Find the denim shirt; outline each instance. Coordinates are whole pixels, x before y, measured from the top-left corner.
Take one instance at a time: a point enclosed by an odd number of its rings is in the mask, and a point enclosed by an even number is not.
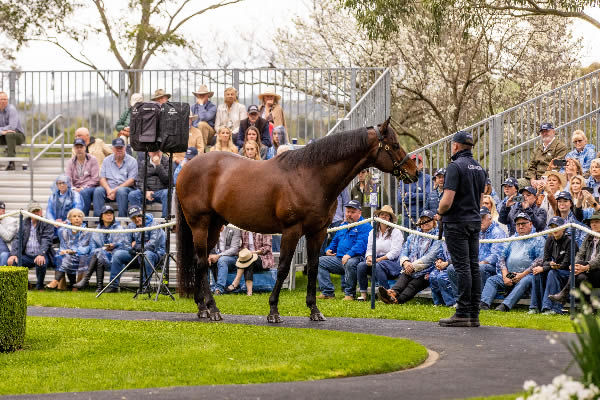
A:
[[[413,265],[416,271],[410,276],[417,278],[425,275],[434,269],[436,260],[445,258],[443,250],[442,241],[412,234],[410,234],[403,245],[399,260],[400,266],[406,261],[410,261]],[[427,233],[436,236],[438,233],[438,229],[436,228]],[[419,227],[417,230],[422,231]]]
[[[115,221],[111,226],[106,227],[100,222],[97,227],[99,229],[105,229],[114,230],[116,234],[101,233],[93,232],[90,243],[92,249],[91,253],[96,255],[98,259],[110,263],[112,259],[112,255],[115,250],[125,247],[125,244],[121,234],[117,233],[122,229],[121,224]],[[112,243],[116,246],[112,251],[107,251],[102,246]]]
[[[508,246],[506,247],[500,260],[500,269],[506,268],[510,272],[521,273],[536,262],[542,263],[545,241],[544,237],[539,236],[525,240],[509,242]],[[513,236],[516,237],[520,235],[516,232]],[[533,228],[531,232],[532,234],[535,230]]]
[[[578,160],[582,168],[584,174],[589,170],[591,165],[591,161],[596,157],[595,146],[592,144],[587,144],[581,152],[577,151],[577,149],[574,149],[565,155],[565,159],[573,158]],[[564,166],[560,171],[562,173],[566,172]]]
[[[165,232],[161,229],[155,229],[145,232],[145,251],[151,251],[161,256],[165,254]],[[134,233],[123,233],[123,239],[126,246],[130,247],[133,240],[137,244],[141,242],[141,232],[136,232]],[[146,214],[146,227],[155,225],[153,216],[150,214]],[[127,229],[135,229],[139,228],[132,222],[128,224]]]
[[[207,122],[214,129],[217,109],[216,105],[209,101],[203,105],[197,103],[193,104],[190,108],[191,115],[196,115],[199,117],[192,122],[192,126],[197,128],[199,123],[203,121]]]
[[[480,262],[484,261],[491,265],[496,267],[497,274],[501,272],[499,268],[499,260],[503,255],[507,243],[480,243],[479,248],[479,260]],[[497,222],[493,221],[485,232],[480,232],[479,239],[498,239],[507,237],[506,233],[502,230]]]

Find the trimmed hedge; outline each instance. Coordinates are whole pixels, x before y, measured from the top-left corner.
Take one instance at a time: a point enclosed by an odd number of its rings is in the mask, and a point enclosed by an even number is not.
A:
[[[23,267],[0,266],[0,352],[11,352],[21,348],[24,342],[26,326],[27,302],[28,274],[28,269]]]

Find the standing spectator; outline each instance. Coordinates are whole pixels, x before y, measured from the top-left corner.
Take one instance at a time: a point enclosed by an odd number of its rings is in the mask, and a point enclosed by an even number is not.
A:
[[[274,268],[274,259],[271,246],[272,236],[267,234],[263,234],[244,231],[241,235],[241,247],[236,264],[237,268],[237,272],[233,282],[227,287],[227,291],[234,291],[239,287],[242,275],[244,275],[247,295],[250,296],[253,294],[253,274]]]
[[[12,240],[14,239],[18,229],[18,223],[17,219],[9,216],[0,219],[0,266],[7,265],[7,261],[10,255],[10,248],[9,246]],[[5,215],[5,203],[0,200],[0,216]]]
[[[25,136],[17,110],[15,106],[8,103],[8,95],[4,92],[0,90],[0,145],[6,145],[7,149],[6,152],[8,157],[16,157],[16,146],[25,143]],[[15,170],[15,162],[10,160],[5,170]]]
[[[107,156],[111,155],[113,151],[111,147],[105,143],[102,139],[91,137],[88,129],[84,127],[79,127],[75,132],[75,138],[81,138],[85,142],[86,152],[94,156],[97,160],[100,167],[102,166],[104,160]],[[72,153],[73,157],[76,157],[75,148],[73,148]]]
[[[208,90],[207,85],[201,85],[196,92],[192,92],[196,98],[196,102],[190,107],[190,115],[191,125],[189,135],[188,147],[195,147],[200,151],[204,152],[208,145],[212,144],[212,140],[215,133],[215,122],[217,106],[209,100],[215,93]]]
[[[368,237],[371,228],[370,224],[363,224],[347,229],[338,230],[323,256],[319,258],[318,276],[319,288],[323,293],[316,298],[323,299],[332,299],[335,297],[333,284],[330,275],[332,273],[341,275],[342,287],[345,294],[344,300],[353,300],[355,295],[357,275],[357,266],[363,259],[367,247]],[[350,200],[344,206],[345,209],[344,220],[339,226],[343,226],[363,220],[361,213],[361,206],[359,202],[355,200]]]
[[[267,148],[260,143],[259,138],[260,133],[256,127],[250,125],[246,131],[244,137],[244,143],[242,147],[239,152],[240,155],[244,155],[246,142],[247,143],[251,141],[257,143],[258,147],[258,153],[260,159],[265,159],[267,152]]]
[[[531,273],[533,266],[541,264],[543,255],[544,241],[543,237],[534,237],[529,239],[510,242],[507,246],[500,260],[501,275],[495,275],[489,278],[486,283],[482,292],[480,307],[481,310],[489,310],[492,302],[496,296],[498,290],[504,290],[511,292],[495,310],[509,312],[514,306],[525,294],[530,289],[533,281],[533,276]],[[515,237],[529,235],[532,231],[533,225],[530,217],[527,213],[521,212],[515,217],[516,227],[516,232]]]
[[[590,175],[586,182],[586,186],[593,190],[593,195],[596,201],[600,201],[600,158],[595,158],[597,159],[592,160],[590,166]]]
[[[499,261],[504,251],[505,243],[481,243],[481,239],[495,239],[506,238],[506,233],[500,226],[498,222],[494,221],[490,209],[484,205],[480,210],[481,220],[481,225],[479,251],[479,264],[481,279],[481,287],[483,288],[488,278],[500,273]]]
[[[357,201],[361,204],[363,217],[367,218],[371,218],[370,195],[372,188],[371,180],[370,176],[369,169],[363,169],[358,174],[358,181],[352,189],[351,192],[351,199]]]
[[[252,140],[248,140],[250,141],[245,142],[241,152],[241,155],[247,158],[249,158],[255,160],[261,160],[260,153],[260,146],[257,141]]]
[[[385,224],[379,223],[376,241],[376,262],[375,279],[376,285],[389,289],[388,279],[397,279],[401,272],[401,267],[398,261],[404,239],[403,235],[401,231]],[[372,265],[372,255],[373,245],[372,234],[368,235],[367,249],[365,255],[365,261],[359,263],[357,267],[357,276],[361,297],[356,299],[364,302],[367,298],[367,289],[368,281],[367,277],[371,275]],[[391,206],[385,205],[381,209],[376,211],[375,216],[393,223],[397,220],[395,215]]]
[[[59,222],[63,222],[67,221],[67,216],[71,209],[83,209],[84,204],[78,192],[72,189],[70,178],[66,175],[61,175],[56,178],[54,185],[52,185],[51,194],[48,200],[46,212],[46,218]]]
[[[267,153],[265,159],[269,159],[272,158],[278,154],[278,149],[280,145],[284,145],[286,143],[285,139],[286,135],[286,131],[285,127],[281,126],[275,126],[272,133],[272,146],[268,148]]]
[[[85,142],[80,138],[76,138],[73,145],[75,155],[67,164],[65,174],[71,179],[72,185],[72,190],[79,194],[83,203],[82,210],[86,217],[89,213],[95,188],[99,185],[99,165],[97,159],[92,155],[86,153],[85,146]]]
[[[264,146],[269,147],[272,145],[270,138],[268,121],[261,117],[257,105],[250,105],[248,108],[248,117],[240,122],[239,126],[239,130],[236,143],[239,148],[243,147],[245,137],[244,135],[247,130],[250,126],[255,126],[260,133],[260,141]]]
[[[286,128],[286,123],[283,109],[279,103],[281,96],[276,93],[275,92],[274,88],[267,88],[264,92],[259,94],[258,98],[261,104],[259,109],[261,117],[268,121],[273,126],[282,126]],[[287,137],[283,137],[282,143],[288,143]],[[286,129],[284,129],[283,134],[285,135]]]
[[[433,190],[431,190],[427,196],[425,207],[426,210],[437,212],[438,205],[441,198],[443,194],[443,189],[446,170],[445,168],[439,168],[433,176]]]
[[[106,162],[102,164],[100,172],[100,186],[96,187],[93,196],[94,212],[94,216],[99,217],[106,200],[116,201],[118,206],[119,216],[123,216],[127,215],[128,200],[128,195],[133,189],[138,170],[136,160],[125,152],[125,142],[120,137],[112,140],[112,150],[115,153],[106,158]]]
[[[123,247],[114,251],[111,264],[110,280],[112,281],[136,255],[138,251],[141,252],[141,232],[123,233],[121,237],[123,243]],[[146,277],[147,279],[153,272],[153,267],[155,267],[159,260],[165,253],[165,232],[161,229],[156,229],[145,232],[144,255],[144,262]],[[128,215],[131,220],[127,227],[129,229],[134,229],[143,227],[142,209],[138,206],[129,207]],[[105,291],[107,293],[119,292],[119,286],[120,279],[116,279],[112,286],[108,287]],[[148,227],[156,225],[152,214],[147,213],[145,216],[145,226]]]
[[[215,122],[215,128],[218,132],[223,125],[231,130],[233,138],[233,142],[237,145],[238,141],[238,134],[241,121],[247,118],[246,107],[238,102],[238,93],[236,89],[232,87],[227,87],[224,92],[224,103],[219,105],[217,108],[217,112]]]
[[[380,285],[378,292],[380,299],[387,304],[402,304],[413,298],[417,293],[429,286],[428,275],[435,267],[435,261],[443,257],[442,250],[442,242],[438,240],[425,237],[414,234],[410,234],[403,245],[399,260],[399,262],[403,270],[394,286],[390,290]],[[417,223],[417,230],[424,233],[437,236],[437,230],[435,216],[435,211],[424,210],[421,214]]]
[[[215,145],[209,151],[224,151],[238,154],[238,148],[233,144],[232,137],[232,133],[230,129],[225,126],[221,126],[218,131],[217,138]]]
[[[130,128],[130,124],[132,107],[136,104],[144,101],[143,96],[139,93],[133,93],[130,99],[130,105],[121,115],[115,126],[115,129],[118,133],[118,137],[120,137],[124,140],[127,145],[127,153],[131,155],[132,152],[129,144]]]
[[[582,171],[581,175],[587,174],[589,170],[591,162],[596,157],[595,146],[592,144],[588,144],[587,138],[585,134],[582,130],[575,130],[572,135],[572,144],[574,145],[575,149],[566,154],[565,159],[574,159],[578,161],[581,167]]]
[[[411,154],[411,159],[416,160],[418,181],[410,184],[403,183],[398,189],[398,198],[403,211],[403,226],[410,228],[414,228],[413,223],[424,209],[427,198],[431,190],[431,176],[427,174],[423,173],[423,157],[420,155]]]
[[[22,251],[19,255],[19,235],[16,234],[11,245],[11,255],[7,261],[7,265],[17,265],[21,255],[21,266],[30,268],[35,267],[37,279],[36,289],[43,290],[46,271],[48,265],[54,256],[54,251],[52,247],[52,242],[54,235],[54,227],[47,223],[39,221],[34,218],[28,217],[23,222]],[[42,208],[37,202],[30,202],[28,206],[28,211],[40,217],[42,216]]]
[[[501,209],[499,213],[499,222],[504,224],[508,227],[509,235],[513,235],[516,231],[515,226],[515,219],[517,215],[524,213],[528,215],[531,222],[537,231],[543,231],[546,226],[546,211],[538,207],[536,203],[537,197],[537,190],[531,186],[527,186],[519,191],[523,198],[521,202],[514,202],[515,195],[510,196],[505,204]]]
[[[138,170],[135,184],[137,188],[129,192],[128,197],[129,208],[135,205],[142,206],[142,196],[146,197],[147,203],[152,203],[159,202],[162,206],[162,217],[166,218],[168,211],[168,206],[169,162],[168,157],[160,151],[148,152],[150,164],[146,167],[145,159],[138,163]],[[146,193],[142,194],[144,182],[144,175],[146,171]]]
[[[538,187],[540,179],[553,159],[563,159],[567,153],[567,148],[565,144],[555,137],[555,131],[552,123],[542,123],[539,130],[541,141],[536,147],[533,154],[528,168],[526,174],[527,178],[530,179],[531,186]]]
[[[221,231],[217,245],[208,256],[209,265],[214,266],[216,265],[217,271],[215,278],[214,294],[219,295],[224,294],[228,273],[234,271],[238,255],[241,245],[241,231],[230,224],[226,226],[222,226]]]

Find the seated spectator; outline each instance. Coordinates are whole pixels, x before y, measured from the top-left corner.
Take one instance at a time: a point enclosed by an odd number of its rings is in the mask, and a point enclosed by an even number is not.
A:
[[[183,161],[177,166],[174,172],[173,185],[175,185],[178,176],[181,170],[186,163],[193,158],[198,155],[198,150],[194,147],[188,147],[187,151],[185,152],[185,156]]]
[[[84,204],[78,192],[72,189],[70,178],[66,175],[61,175],[56,178],[54,185],[52,185],[51,194],[48,200],[46,212],[46,218],[59,222],[66,222],[68,214],[72,209],[82,210]]]
[[[257,142],[253,140],[250,140],[246,142],[245,143],[240,154],[245,157],[248,158],[255,160],[261,160],[260,153],[260,146]]]
[[[24,133],[16,107],[8,102],[8,95],[4,92],[0,90],[0,145],[6,145],[7,147],[6,153],[8,157],[16,157],[16,146],[25,143],[26,141]],[[15,162],[10,160],[5,170],[15,170]]]
[[[435,268],[428,274],[427,278],[430,284],[432,297],[434,306],[444,305],[449,307],[453,307],[456,304],[458,296],[457,285],[456,280],[455,271],[450,263],[450,256],[443,242],[442,249],[443,258],[436,259],[435,264]]]
[[[85,142],[80,138],[76,138],[73,145],[75,156],[66,163],[65,174],[70,178],[72,185],[72,190],[79,193],[83,204],[81,209],[86,217],[89,213],[95,188],[99,185],[99,165],[97,159],[92,155],[85,152]]]
[[[344,205],[348,203],[350,199],[348,188],[344,188],[338,196],[336,200],[336,210],[332,219],[332,223],[328,227],[329,229],[337,227],[341,225],[345,220],[345,210]],[[328,233],[326,238],[321,247],[320,256],[324,256],[327,248],[333,239],[337,232],[333,233]],[[279,236],[279,243],[281,239]],[[280,148],[281,151],[281,145]]]
[[[556,196],[557,206],[557,210],[556,215],[560,217],[566,221],[566,223],[573,223],[583,225],[575,216],[574,211],[574,206],[570,192],[564,191],[560,191]],[[575,238],[576,242],[579,247],[585,238],[585,234],[582,230],[576,229]]]
[[[215,145],[211,147],[210,151],[224,151],[238,154],[238,148],[233,144],[232,137],[232,131],[227,127],[223,126],[220,127],[217,135],[217,139]]]
[[[501,273],[499,261],[506,247],[504,243],[479,243],[479,261],[481,281],[481,287],[483,288],[488,278]],[[480,240],[485,239],[498,239],[507,237],[506,233],[492,217],[491,212],[485,205],[480,209],[481,221],[481,230],[479,236]]]
[[[250,126],[255,126],[260,133],[260,137],[259,139],[263,146],[269,147],[273,145],[272,144],[270,139],[269,128],[269,124],[264,118],[260,117],[259,110],[256,105],[250,105],[248,108],[248,117],[240,122],[239,127],[237,138],[237,143],[238,148],[242,148],[244,143],[245,136],[244,135]]]
[[[427,198],[431,190],[432,182],[432,177],[429,175],[423,172],[423,156],[414,154],[410,158],[416,161],[418,182],[407,184],[405,183],[399,184],[397,196],[399,204],[403,211],[403,226],[410,228],[413,228],[413,223],[424,209]]]
[[[241,121],[247,118],[246,107],[238,102],[238,93],[236,89],[232,87],[227,87],[224,92],[224,103],[218,106],[215,121],[215,128],[217,132],[223,126],[229,128],[232,134],[233,143],[237,145],[238,141],[238,134]]]
[[[110,146],[105,143],[102,139],[91,137],[88,129],[84,127],[79,127],[75,132],[75,139],[80,138],[85,142],[86,153],[93,155],[97,160],[100,167],[102,166],[104,159],[108,156],[112,154],[113,150]],[[72,151],[72,156],[75,157],[76,155],[74,147]]]
[[[190,108],[190,125],[188,147],[196,147],[200,153],[204,152],[212,142],[215,132],[215,122],[217,106],[209,100],[215,93],[208,90],[207,85],[200,85],[197,91],[192,92],[197,101]]]
[[[355,295],[357,275],[357,266],[363,259],[367,245],[369,233],[372,230],[370,224],[362,224],[349,229],[344,229],[337,231],[326,251],[324,256],[319,257],[318,278],[319,290],[323,293],[316,298],[323,299],[331,299],[335,298],[334,287],[330,275],[331,273],[341,275],[342,289],[345,294],[344,300],[353,300]],[[344,222],[339,225],[340,227],[363,220],[361,213],[361,206],[359,202],[355,200],[351,200],[344,204]]]
[[[267,149],[267,153],[265,159],[269,159],[275,157],[278,153],[278,148],[286,143],[285,141],[286,133],[284,126],[275,126],[272,133],[272,141],[273,145]]]
[[[593,190],[593,195],[597,202],[600,201],[600,158],[595,158],[597,159],[592,160],[590,166],[590,175],[586,182],[585,186],[586,186]]]
[[[77,281],[78,272],[87,272],[88,256],[91,250],[90,242],[91,234],[87,232],[65,228],[59,228],[58,235],[60,242],[60,247],[59,254],[62,255],[60,264],[57,268],[55,278],[46,287],[50,289],[55,289],[59,286],[59,282],[67,276],[71,285],[74,285]],[[81,210],[74,208],[69,211],[67,218],[70,224],[75,227],[79,227],[83,226],[83,220],[84,216]]]
[[[361,204],[362,210],[362,216],[365,218],[371,218],[370,196],[372,189],[370,174],[368,169],[363,169],[358,174],[358,182],[354,186],[351,191],[350,195],[352,200],[356,200]]]
[[[16,234],[18,230],[18,219],[8,216],[0,219],[0,266],[7,265],[7,261],[10,255],[10,245]],[[6,206],[4,202],[0,201],[0,216],[4,215]]]
[[[132,151],[129,144],[130,128],[130,124],[132,107],[136,104],[144,101],[143,96],[139,93],[133,93],[130,99],[130,105],[121,115],[115,126],[115,130],[118,132],[118,136],[124,140],[127,145],[127,153],[131,155]]]
[[[52,243],[54,235],[54,227],[47,223],[39,221],[35,218],[27,217],[23,221],[22,253],[19,255],[19,235],[16,235],[11,245],[11,255],[7,261],[7,265],[18,265],[30,268],[35,267],[37,280],[36,289],[43,290],[46,271],[48,265],[54,256],[54,251],[52,247]],[[28,211],[40,217],[42,216],[42,209],[38,202],[30,202],[28,206]]]
[[[100,292],[103,288],[104,280],[104,271],[110,269],[112,258],[114,251],[123,247],[124,243],[122,242],[118,231],[122,229],[120,223],[116,221],[113,208],[106,204],[101,211],[101,215],[96,229],[107,229],[116,231],[115,234],[101,233],[93,232],[90,239],[91,253],[91,258],[89,262],[88,269],[83,279],[72,287],[79,289],[85,288],[94,272],[96,272],[96,277],[97,287],[96,292]]]
[[[114,250],[111,265],[110,281],[113,281],[117,276],[134,257],[141,251],[142,239],[141,232],[124,233],[120,236],[123,243],[122,248]],[[144,253],[144,259],[145,275],[146,279],[150,277],[159,260],[165,253],[165,232],[161,229],[156,229],[145,232]],[[128,214],[131,221],[126,228],[131,229],[143,227],[142,209],[138,206],[129,207]],[[119,292],[119,288],[120,276],[105,291],[105,293]],[[152,214],[147,213],[145,216],[145,227],[156,226]],[[138,261],[141,265],[141,260],[139,257]]]
[[[571,255],[571,236],[565,233],[565,228],[551,233],[547,237],[545,244],[542,264],[533,267],[532,271],[533,277],[529,314],[536,314],[540,312],[547,314],[562,314],[562,307],[558,304],[551,301],[547,296],[558,292],[568,279]],[[558,216],[554,216],[550,221],[548,225],[549,230],[563,225],[568,222]]]
[[[224,294],[228,273],[235,271],[237,256],[240,250],[241,244],[241,231],[230,224],[226,226],[222,226],[221,231],[217,245],[211,252],[208,257],[209,265],[217,267],[217,273],[215,277],[214,294],[219,295]],[[262,259],[261,261],[261,269],[262,267]]]
[[[537,203],[541,209],[546,210],[546,220],[549,221],[549,219],[557,213],[557,208],[556,195],[563,190],[566,184],[565,176],[559,172],[551,170],[544,172],[545,181],[544,179],[540,180],[538,186]]]
[[[125,143],[122,138],[117,138],[112,141],[112,149],[114,153],[107,157],[100,170],[100,186],[95,188],[93,197],[94,211],[94,216],[99,217],[102,210],[107,199],[111,201],[116,201],[118,206],[119,216],[124,216],[127,214],[128,198],[128,194],[132,191],[137,177],[138,167],[136,159],[125,153]]]
[[[499,203],[501,201],[500,200],[492,185],[491,180],[492,179],[488,178],[487,177],[484,191],[484,195],[487,195],[491,196],[495,203]]]
[[[242,275],[244,276],[247,294],[250,297],[253,293],[253,274],[269,270],[274,267],[274,259],[271,244],[272,239],[271,235],[243,231],[241,235],[241,247],[236,264],[237,270],[236,276],[232,284],[227,287],[227,291],[234,291],[239,287]]]
[[[511,237],[515,232],[515,219],[517,215],[524,213],[528,215],[530,220],[537,231],[543,231],[546,226],[546,211],[538,207],[536,203],[537,197],[536,198],[537,192],[532,186],[528,186],[518,191],[523,196],[523,200],[519,202],[514,202],[515,195],[510,196],[503,207],[500,209],[499,216],[499,222],[507,225]]]
[[[481,310],[489,310],[490,307],[499,290],[510,291],[508,295],[496,309],[498,311],[510,311],[514,306],[531,288],[533,280],[533,276],[531,273],[533,266],[541,264],[543,256],[544,242],[544,238],[539,236],[524,240],[509,242],[499,260],[501,275],[494,275],[488,279],[482,291],[480,307]],[[532,233],[533,227],[530,215],[524,212],[521,212],[515,216],[516,232],[514,236],[524,236]]]
[[[507,226],[498,222],[499,216],[499,214],[497,210],[496,203],[492,197],[493,196],[487,195],[483,195],[482,199],[481,206],[484,207],[488,208],[489,211],[493,221],[497,223],[498,223],[499,227],[506,233],[508,233],[508,229]]]
[[[169,165],[168,157],[160,151],[148,153],[150,162],[147,169],[144,160],[138,163],[138,170],[135,185],[138,188],[129,192],[128,197],[129,208],[135,205],[142,206],[142,193],[144,182],[144,173],[146,170],[146,191],[145,195],[147,203],[152,203],[159,202],[162,206],[162,217],[166,219],[168,212],[168,203]]]
[[[395,279],[400,275],[401,269],[398,259],[401,251],[404,238],[401,231],[385,224],[379,223],[379,227],[377,231],[376,246],[376,260],[375,279],[376,285],[389,289],[388,279]],[[357,277],[359,285],[359,289],[361,296],[356,300],[365,301],[367,297],[368,276],[371,276],[372,266],[372,256],[373,244],[372,235],[368,235],[367,249],[365,255],[365,261],[360,262],[357,267]],[[395,223],[397,219],[391,206],[386,205],[375,212],[375,216],[390,222]]]
[[[411,299],[422,290],[429,286],[428,275],[435,267],[435,261],[443,257],[442,241],[421,236],[414,234],[410,234],[403,245],[399,261],[403,270],[399,276],[397,281],[392,288],[387,290],[383,287],[379,287],[378,292],[380,299],[387,304],[403,304]],[[435,216],[435,212],[428,210],[424,210],[421,214],[417,223],[417,230],[426,233],[437,236],[437,230]]]
[[[541,140],[539,144],[536,146],[526,173],[527,178],[530,179],[531,186],[536,187],[540,184],[539,181],[553,159],[564,159],[568,151],[565,144],[555,137],[555,131],[552,123],[542,123],[539,130]]]
[[[268,88],[257,96],[261,104],[259,110],[260,116],[269,122],[273,126],[281,126],[286,127],[286,123],[283,109],[279,103],[281,96],[275,93],[274,88]],[[282,143],[287,143],[287,138],[283,137]],[[283,132],[285,136],[285,128]]]
[[[443,194],[443,189],[446,170],[445,168],[439,168],[433,176],[433,189],[428,193],[426,202],[425,206],[425,210],[437,212],[440,200]]]
[[[575,149],[567,153],[565,157],[567,159],[573,159],[578,161],[582,170],[579,174],[583,175],[587,174],[590,168],[591,161],[596,157],[595,146],[592,144],[588,144],[587,138],[585,134],[582,130],[575,130],[572,135],[572,144],[574,145]],[[562,169],[561,172],[565,172]]]
[[[592,193],[585,189],[585,181],[584,177],[580,175],[577,175],[570,179],[569,191],[571,194],[574,205],[574,213],[576,218],[581,222],[589,220],[592,214],[598,210],[600,210],[600,206],[594,197]]]
[[[519,188],[517,179],[512,177],[508,177],[501,186],[504,194],[504,198],[497,204],[497,208],[500,214],[502,208],[505,207],[507,201],[518,194]]]
[[[250,126],[245,133],[244,144],[239,151],[239,155],[244,155],[245,147],[246,143],[252,141],[257,143],[259,149],[258,152],[260,159],[265,159],[267,152],[267,148],[260,144],[262,143],[258,140],[259,134],[258,130],[255,126]]]
[[[583,172],[581,166],[579,162],[576,158],[566,158],[566,166],[560,171],[564,173],[567,182],[567,186],[565,186],[565,190],[568,190],[570,181],[574,176],[579,175],[583,176]]]

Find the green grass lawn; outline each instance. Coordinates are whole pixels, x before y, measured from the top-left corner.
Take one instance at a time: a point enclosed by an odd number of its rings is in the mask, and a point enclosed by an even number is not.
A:
[[[173,301],[162,295],[158,302],[142,299],[132,299],[132,293],[104,294],[97,300],[93,291],[76,292],[28,291],[28,305],[33,306],[112,309],[144,311],[197,312],[196,306],[191,299],[176,297],[178,301]],[[405,305],[387,305],[377,301],[375,310],[371,310],[370,303],[341,301],[343,294],[338,291],[334,300],[319,300],[318,305],[323,314],[328,317],[377,318],[407,320],[434,321],[451,316],[454,312],[453,308],[433,306],[430,299],[415,299]],[[492,311],[482,312],[480,318],[482,325],[549,330],[565,332],[574,332],[569,317],[565,315],[526,315],[527,308],[520,308],[507,313]],[[249,297],[245,295],[224,295],[216,297],[217,304],[223,314],[259,315],[267,315],[269,311],[268,300],[269,292]],[[297,279],[297,287],[294,291],[282,290],[280,298],[279,311],[282,316],[308,316],[309,312],[305,304],[306,277],[298,272]],[[339,289],[339,279],[334,282]]]
[[[256,383],[280,381],[310,380],[388,372],[416,366],[426,359],[427,351],[423,346],[405,339],[397,339],[371,335],[318,330],[219,324],[201,324],[185,322],[127,321],[27,317],[27,332],[24,349],[13,353],[0,354],[0,395],[162,387],[188,385]]]

